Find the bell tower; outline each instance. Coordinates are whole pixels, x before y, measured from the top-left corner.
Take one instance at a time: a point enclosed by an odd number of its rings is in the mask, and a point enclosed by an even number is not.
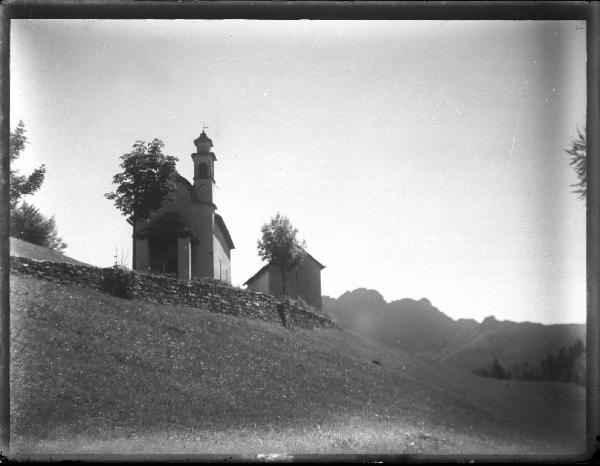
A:
[[[197,149],[195,153],[191,154],[194,164],[194,188],[200,201],[203,202],[213,204],[213,190],[215,181],[214,176],[214,162],[217,160],[215,155],[211,150],[213,146],[212,142],[203,129],[202,134],[193,142]]]

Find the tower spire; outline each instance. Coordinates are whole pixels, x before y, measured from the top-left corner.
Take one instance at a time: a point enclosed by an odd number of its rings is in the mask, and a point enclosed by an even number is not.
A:
[[[199,137],[194,140],[194,144],[196,147],[198,154],[203,153],[210,153],[213,146],[212,141],[206,134],[205,129],[209,127],[203,125],[203,130]]]
[[[212,150],[213,144],[211,139],[207,136],[205,130],[209,127],[204,124],[200,136],[193,141],[196,148],[196,152],[191,154],[192,159],[194,163],[194,186],[199,200],[208,203],[213,204],[213,192],[215,180],[214,175],[214,164],[216,157]]]

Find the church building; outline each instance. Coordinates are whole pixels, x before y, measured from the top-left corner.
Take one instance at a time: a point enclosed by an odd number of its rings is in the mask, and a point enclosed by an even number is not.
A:
[[[200,136],[193,141],[197,151],[191,155],[194,163],[193,185],[178,173],[174,199],[152,215],[149,219],[137,221],[133,243],[133,267],[136,271],[164,274],[183,280],[209,278],[231,283],[231,250],[235,248],[231,237],[222,217],[216,213],[217,208],[213,201],[213,192],[215,185],[215,163],[217,159],[212,151],[213,143],[203,130]]]

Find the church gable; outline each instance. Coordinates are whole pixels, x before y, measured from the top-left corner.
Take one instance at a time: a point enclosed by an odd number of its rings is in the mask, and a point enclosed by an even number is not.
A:
[[[192,184],[184,177],[178,173],[176,179],[176,197],[180,202],[182,201],[186,204],[190,202],[200,202],[198,195]]]
[[[175,190],[173,194],[173,199],[167,203],[156,212],[152,214],[149,218],[139,222],[137,230],[137,236],[156,236],[182,233],[186,230],[192,232],[192,223],[190,218],[190,207],[192,200],[193,188],[189,182],[180,175],[176,175]]]

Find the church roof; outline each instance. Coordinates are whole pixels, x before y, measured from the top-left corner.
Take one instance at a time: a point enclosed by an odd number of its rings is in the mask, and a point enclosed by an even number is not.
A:
[[[247,285],[249,283],[253,281],[263,274],[272,264],[272,262],[269,262],[269,263],[265,265],[260,269],[251,277],[245,282],[244,281],[243,285]],[[318,261],[311,255],[308,253],[306,253],[305,259],[308,258],[315,262],[320,268],[321,269],[325,268],[325,266]]]
[[[136,236],[159,236],[182,235],[187,235],[195,237],[194,233],[188,228],[183,218],[177,212],[170,212],[153,219],[147,224],[143,226],[136,232]]]
[[[191,184],[189,180],[188,180],[184,177],[178,172],[176,172],[176,179],[181,182],[187,187],[191,189],[193,189],[193,185]]]
[[[235,247],[229,232],[222,217],[218,214],[215,213],[215,222],[218,227],[221,231],[227,242],[230,249],[235,249]]]

